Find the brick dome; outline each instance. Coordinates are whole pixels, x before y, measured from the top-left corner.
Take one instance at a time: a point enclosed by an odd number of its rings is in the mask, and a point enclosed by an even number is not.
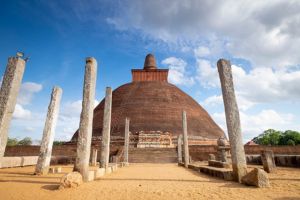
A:
[[[133,81],[119,87],[112,92],[112,110],[111,133],[112,136],[124,136],[125,122],[126,117],[130,118],[130,131],[134,133],[142,131],[157,131],[168,132],[175,136],[182,134],[182,112],[184,109],[187,113],[187,119],[188,135],[199,136],[211,139],[217,139],[222,136],[224,136],[224,132],[220,128],[203,108],[192,98],[177,87],[167,82],[168,69],[154,69],[150,71],[142,70],[132,70],[133,77]],[[93,131],[93,138],[95,138],[102,135],[104,100],[104,98],[94,110]],[[72,140],[77,137],[77,133],[73,136]]]

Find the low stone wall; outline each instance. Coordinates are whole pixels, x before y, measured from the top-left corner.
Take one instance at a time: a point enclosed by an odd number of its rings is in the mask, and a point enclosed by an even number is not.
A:
[[[291,167],[300,167],[300,155],[275,155],[274,158],[276,166]],[[248,164],[253,164],[262,165],[261,156],[259,155],[246,155],[246,159]]]
[[[39,156],[23,156],[19,157],[4,157],[0,159],[0,168],[18,167],[20,167],[34,165],[37,163],[38,157]]]
[[[251,155],[260,154],[262,150],[269,150],[273,151],[274,154],[285,155],[300,155],[300,145],[292,146],[272,146],[254,145],[246,145],[244,146],[245,150],[245,153]]]
[[[256,164],[254,163],[261,164],[260,158],[258,158],[262,150],[272,150],[277,160],[278,166],[298,166],[298,162],[299,160],[297,156],[300,156],[300,145],[294,146],[271,146],[249,145],[245,145],[245,150],[249,163]],[[76,154],[76,144],[65,144],[67,145],[53,146],[53,152],[51,162],[53,164],[57,164],[74,163]],[[208,154],[217,154],[217,145],[190,145],[189,147],[190,155],[194,161],[208,161]],[[5,156],[8,157],[37,156],[38,156],[39,152],[40,146],[15,146],[13,147],[7,147],[5,152]],[[119,143],[112,143],[110,147],[110,153],[111,157],[118,154],[119,150],[123,148],[123,144]],[[93,148],[98,148],[98,161],[100,158],[100,148],[99,143],[93,143]]]

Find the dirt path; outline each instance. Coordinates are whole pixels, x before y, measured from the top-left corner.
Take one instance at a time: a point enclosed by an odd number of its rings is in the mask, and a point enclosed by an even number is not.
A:
[[[28,175],[33,171],[33,167],[0,169],[0,199],[3,200],[17,199],[15,200],[28,199],[38,200],[42,199],[61,200],[97,199],[101,200],[110,199],[116,200],[121,199],[135,200],[133,199],[164,199],[179,200],[192,199],[208,199],[212,200],[217,199],[253,199],[257,200],[264,199],[274,199],[281,200],[296,199],[300,200],[300,169],[283,168],[279,168],[276,173],[270,174],[271,188],[267,188],[259,189],[251,187],[247,187],[233,182],[228,182],[203,175],[173,164],[137,164],[124,168],[119,168],[117,172],[106,176],[100,180],[84,184],[78,188],[62,190],[54,190],[57,188],[60,178],[64,174],[57,174],[38,177],[39,176]],[[72,167],[63,167],[63,172],[71,171]]]

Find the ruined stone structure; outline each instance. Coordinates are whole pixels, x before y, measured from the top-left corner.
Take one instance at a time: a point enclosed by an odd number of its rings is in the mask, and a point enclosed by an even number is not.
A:
[[[114,144],[113,138],[118,137],[124,138],[125,123],[124,122],[126,117],[130,118],[130,143],[137,147],[138,144],[145,147],[162,146],[168,147],[177,146],[177,138],[182,132],[182,111],[184,110],[188,113],[187,118],[189,136],[198,138],[193,140],[193,144],[198,141],[206,143],[213,140],[216,145],[216,141],[220,136],[224,136],[224,132],[220,128],[212,119],[206,111],[193,99],[188,95],[172,84],[168,83],[168,69],[158,69],[153,55],[150,54],[145,58],[144,69],[132,69],[132,82],[119,87],[112,92],[111,133],[111,145]],[[94,110],[93,133],[93,140],[100,140],[102,136],[104,107],[105,102],[104,98]],[[72,139],[73,143],[77,141],[78,132],[76,132]],[[150,136],[152,133],[152,137],[147,137],[146,135]],[[151,141],[149,144],[144,144]]]

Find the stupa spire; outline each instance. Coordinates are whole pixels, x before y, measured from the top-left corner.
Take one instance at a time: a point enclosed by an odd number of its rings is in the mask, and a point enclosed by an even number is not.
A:
[[[144,70],[148,70],[151,69],[149,70],[153,69],[157,69],[156,62],[155,58],[153,54],[148,54],[145,59],[144,66]]]

